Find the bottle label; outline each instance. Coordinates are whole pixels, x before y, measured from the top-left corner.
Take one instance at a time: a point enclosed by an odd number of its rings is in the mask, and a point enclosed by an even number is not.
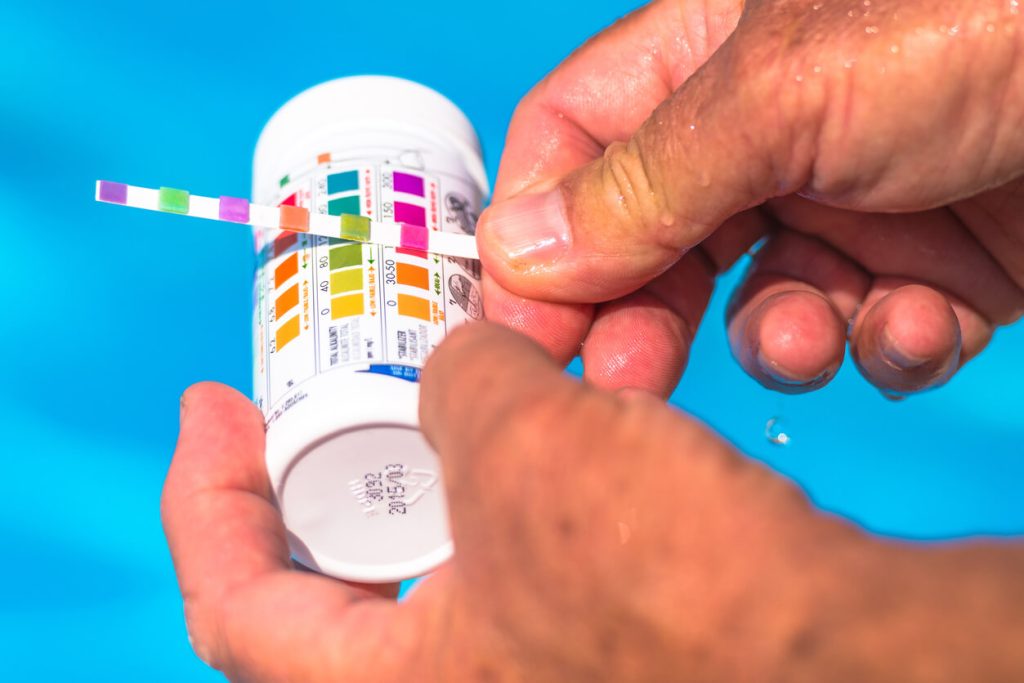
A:
[[[305,234],[268,230],[257,233],[257,268],[254,286],[254,398],[270,424],[305,397],[304,382],[325,373],[339,373],[337,381],[344,382],[344,372],[375,373],[415,382],[427,357],[454,326],[483,317],[479,262],[413,250],[350,242]],[[309,172],[283,178],[276,204],[306,207],[311,213],[350,214],[423,226],[431,229],[473,234],[482,201],[481,192],[467,176],[425,170],[419,154],[397,150],[371,159],[336,161],[322,159]]]

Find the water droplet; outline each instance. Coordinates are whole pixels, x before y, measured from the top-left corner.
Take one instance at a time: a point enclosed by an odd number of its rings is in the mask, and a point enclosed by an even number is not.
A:
[[[822,67],[819,65],[815,65],[813,68],[813,72],[819,75],[822,71]]]
[[[870,7],[871,5],[871,0],[863,0],[863,5],[866,7]]]
[[[1011,14],[1015,15],[1019,13],[1019,4],[1018,0],[1010,0],[1009,5],[1009,10]]]
[[[819,2],[812,5],[812,9],[815,11],[819,10],[823,7],[824,3]]]
[[[894,44],[890,46],[889,51],[893,54],[897,54],[901,51],[899,46]]]
[[[854,18],[855,14],[854,10],[849,10],[847,13],[848,16],[852,18],[853,16]]]
[[[866,27],[865,28],[865,33],[870,34],[877,34],[879,31],[878,27],[874,25],[870,25]]]
[[[767,422],[765,426],[765,437],[772,443],[779,446],[785,446],[789,445],[791,438],[786,431],[784,431],[785,426],[780,417],[772,417]]]
[[[795,76],[795,80],[798,82],[802,82],[804,80],[803,76],[798,74],[798,75]]]
[[[995,32],[995,25],[990,23],[986,25],[986,32],[991,33]]]
[[[696,124],[691,123],[689,126],[689,130],[691,131],[695,131],[696,129]]]
[[[843,67],[846,69],[850,69],[856,64],[856,60],[847,60],[843,63]]]

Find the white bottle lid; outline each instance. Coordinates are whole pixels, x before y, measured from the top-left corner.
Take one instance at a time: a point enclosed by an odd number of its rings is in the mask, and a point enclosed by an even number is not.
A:
[[[478,137],[467,116],[453,103],[438,92],[415,82],[389,76],[355,76],[328,81],[303,91],[284,104],[266,124],[258,140],[254,157],[253,201],[269,202],[278,190],[280,178],[304,166],[318,154],[378,145],[402,146],[411,136],[422,149],[424,142],[432,142],[435,149],[457,155],[459,169],[477,184],[484,197],[490,192]],[[427,167],[433,171],[445,171],[427,161]]]
[[[422,575],[450,557],[453,551],[448,525],[447,510],[439,460],[419,430],[417,413],[419,392],[417,384],[380,375],[338,371],[312,379],[307,393],[316,400],[284,412],[268,429],[266,449],[268,471],[288,533],[292,553],[301,564],[337,577],[369,583],[397,581]],[[392,510],[391,500],[407,501]]]

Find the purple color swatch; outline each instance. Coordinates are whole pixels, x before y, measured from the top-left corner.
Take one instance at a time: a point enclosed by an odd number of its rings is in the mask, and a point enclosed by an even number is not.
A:
[[[411,225],[425,226],[426,222],[426,213],[424,208],[416,205],[399,202],[395,202],[395,214],[394,218],[395,222],[413,224]]]
[[[248,200],[242,198],[238,198],[226,196],[219,197],[219,217],[221,220],[239,223],[248,223],[250,216],[250,209]]]
[[[403,248],[413,249],[423,251],[428,251],[428,239],[429,231],[425,227],[406,224],[402,223],[401,230],[400,241]]]
[[[425,193],[424,188],[424,181],[422,177],[396,171],[393,175],[393,186],[395,191],[423,197]]]
[[[119,204],[126,204],[127,198],[127,184],[105,181],[100,181],[99,194],[100,201]]]

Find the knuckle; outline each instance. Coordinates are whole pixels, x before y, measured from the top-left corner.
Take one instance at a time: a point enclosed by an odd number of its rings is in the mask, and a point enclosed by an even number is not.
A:
[[[645,155],[645,148],[635,136],[627,142],[614,142],[605,149],[601,169],[600,186],[604,194],[604,201],[611,209],[610,215],[617,217],[618,239],[627,238],[639,231],[656,237],[664,231],[659,229],[665,221],[664,217],[668,214],[664,193],[652,176],[652,170]]]

